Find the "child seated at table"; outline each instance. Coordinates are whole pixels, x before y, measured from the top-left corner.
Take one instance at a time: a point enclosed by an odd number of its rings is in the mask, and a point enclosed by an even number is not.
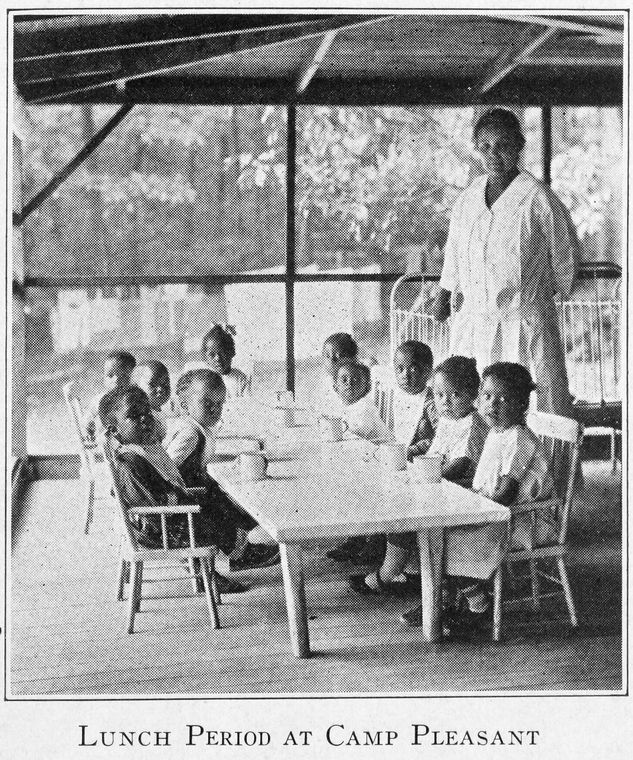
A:
[[[162,362],[155,360],[150,360],[137,364],[131,375],[130,382],[140,388],[147,394],[156,424],[156,430],[159,440],[163,440],[167,432],[167,416],[173,416],[173,407],[171,403],[171,384],[168,370]]]
[[[365,365],[353,359],[343,359],[338,362],[335,368],[333,378],[335,391],[342,404],[342,417],[347,424],[350,432],[375,443],[385,442],[395,440],[393,434],[382,419],[371,395],[371,376],[369,368]]]
[[[470,486],[478,462],[488,433],[488,426],[474,406],[478,393],[480,379],[476,369],[476,360],[454,355],[438,366],[433,377],[433,396],[440,415],[434,437],[427,451],[428,456],[442,457],[442,478]],[[396,594],[412,591],[419,592],[419,579],[404,572],[407,563],[416,548],[416,533],[388,534],[385,558],[378,570],[366,576],[352,576],[349,583],[356,592],[367,594]],[[407,622],[419,618],[421,611],[418,607],[402,617]]]
[[[501,362],[487,367],[482,374],[479,408],[482,416],[490,429],[473,478],[472,488],[483,495],[510,508],[529,501],[547,499],[553,494],[553,481],[547,458],[537,437],[527,426],[525,419],[534,385],[528,370],[520,364]],[[507,524],[502,523],[451,528],[445,531],[445,574],[454,577],[459,594],[455,607],[446,618],[447,627],[454,632],[465,632],[477,627],[489,617],[491,606],[487,583],[502,561],[509,545],[524,546],[530,539],[530,515],[519,515],[513,521],[512,534],[509,541]],[[539,540],[547,540],[553,536],[553,523],[539,513],[537,534]],[[420,615],[413,614],[409,624],[421,624]]]
[[[235,342],[231,333],[220,325],[214,325],[203,338],[201,349],[202,361],[188,362],[183,369],[183,374],[189,370],[200,369],[210,369],[221,376],[225,385],[227,398],[231,399],[241,397],[250,394],[249,377],[243,372],[231,365],[236,354]]]
[[[394,433],[396,440],[408,446],[407,455],[410,462],[415,455],[426,453],[434,437],[438,422],[438,417],[431,388],[427,386],[433,370],[433,355],[430,347],[421,341],[409,340],[402,343],[396,350],[394,357],[394,370],[396,381],[393,399],[393,415]]]
[[[86,438],[94,439],[97,431],[97,426],[100,422],[99,411],[99,404],[102,398],[109,392],[113,390],[125,390],[130,384],[130,377],[136,365],[136,358],[127,351],[115,350],[109,353],[104,360],[103,373],[103,388],[89,403],[83,422]]]
[[[248,542],[248,532],[257,526],[257,522],[230,500],[207,472],[207,465],[215,453],[216,428],[220,419],[226,395],[225,387],[221,376],[209,369],[198,369],[186,372],[178,379],[176,391],[183,415],[170,421],[167,435],[163,442],[167,452],[175,463],[188,487],[205,487],[209,498],[218,514],[233,528],[229,541],[219,547],[229,558],[229,568],[234,571],[271,566],[280,561],[278,545],[252,544]],[[224,580],[228,583],[235,584],[237,582]]]
[[[358,345],[349,333],[336,333],[329,336],[324,342],[321,355],[322,373],[317,394],[318,396],[316,404],[319,412],[327,414],[340,412],[340,399],[334,388],[334,373],[339,362],[345,359],[356,360],[358,355]]]
[[[367,366],[353,359],[343,359],[337,363],[333,373],[334,388],[341,403],[341,416],[348,426],[350,432],[375,443],[394,441],[393,434],[381,418],[372,398],[370,370]],[[373,561],[384,552],[384,536],[375,536],[367,537],[349,537],[341,546],[327,552],[328,557],[337,561],[364,564]]]
[[[129,508],[137,506],[164,506],[174,503],[191,503],[198,500],[188,494],[186,485],[177,467],[157,440],[154,420],[147,395],[138,387],[130,386],[125,389],[117,388],[105,394],[99,403],[99,414],[114,456],[117,481],[124,505]],[[225,545],[231,538],[231,526],[219,520],[207,501],[202,500],[200,513],[194,516],[195,539],[198,545]],[[149,548],[163,548],[160,516],[134,516],[131,521],[138,543]],[[167,518],[167,535],[169,548],[181,548],[189,545],[188,523],[185,515],[174,515]]]

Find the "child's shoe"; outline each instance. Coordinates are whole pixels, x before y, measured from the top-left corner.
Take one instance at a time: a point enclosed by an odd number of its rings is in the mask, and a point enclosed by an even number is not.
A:
[[[278,545],[258,544],[251,544],[249,543],[241,556],[235,559],[229,559],[229,566],[231,571],[234,572],[251,569],[258,569],[272,566],[280,562],[280,555]]]

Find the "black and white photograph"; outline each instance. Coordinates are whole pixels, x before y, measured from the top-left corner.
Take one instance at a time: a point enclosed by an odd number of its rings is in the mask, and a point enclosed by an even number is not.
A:
[[[60,700],[218,699],[213,710],[242,697],[426,697],[623,695],[627,694],[626,517],[622,499],[626,456],[626,287],[628,132],[628,9],[290,8],[29,8],[7,9],[7,302],[7,476],[4,692],[6,701]],[[394,757],[422,756],[433,732],[421,709],[411,750],[390,745],[377,717],[370,736],[330,719],[323,758],[366,743],[390,747]],[[511,745],[526,756],[537,724],[468,725],[462,746]],[[87,721],[78,706],[69,747],[119,747],[118,723]],[[208,727],[195,722],[183,737],[202,747]],[[260,756],[279,756],[259,735]],[[313,708],[295,703],[305,721]],[[266,716],[262,700],[248,708]]]

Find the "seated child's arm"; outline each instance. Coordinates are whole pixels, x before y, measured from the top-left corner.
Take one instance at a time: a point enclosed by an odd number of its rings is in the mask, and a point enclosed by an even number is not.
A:
[[[418,455],[422,455],[426,454],[432,443],[433,439],[431,438],[425,438],[413,443],[408,447],[407,452],[408,461],[412,461],[414,457]]]
[[[503,505],[508,506],[514,502],[517,496],[519,488],[519,481],[509,475],[505,475],[500,478],[494,493],[491,495],[491,499]]]
[[[168,434],[163,441],[163,445],[169,456],[175,463],[179,469],[195,449],[198,444],[198,434],[191,426],[185,425],[179,425],[172,435]]]
[[[442,466],[442,477],[447,480],[453,481],[466,480],[472,480],[473,464],[470,458],[464,456],[451,460],[447,460]]]

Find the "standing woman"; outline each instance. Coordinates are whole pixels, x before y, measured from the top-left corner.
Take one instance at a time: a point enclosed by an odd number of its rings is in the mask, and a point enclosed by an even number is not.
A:
[[[433,309],[434,316],[441,321],[449,316],[451,295],[460,292],[463,296],[463,305],[455,315],[451,331],[451,354],[475,357],[480,373],[486,366],[499,361],[518,362],[530,369],[537,385],[537,405],[539,410],[568,415],[572,412],[565,361],[554,298],[555,293],[568,298],[573,285],[579,259],[579,244],[569,212],[554,192],[528,172],[518,170],[519,157],[525,142],[518,119],[512,112],[497,108],[485,113],[475,125],[473,137],[486,173],[476,178],[457,199],[452,213],[439,291]]]

